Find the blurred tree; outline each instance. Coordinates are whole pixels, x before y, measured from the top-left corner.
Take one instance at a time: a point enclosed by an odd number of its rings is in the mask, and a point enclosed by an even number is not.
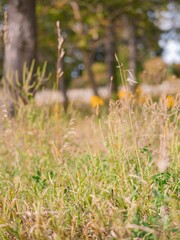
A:
[[[106,42],[111,42],[111,48],[106,48],[107,59],[114,59],[114,52],[118,49],[114,46],[119,46],[120,42],[117,36],[121,39],[123,39],[123,35],[125,35],[126,44],[129,50],[129,72],[131,72],[131,78],[133,75],[135,79],[137,68],[137,63],[141,60],[140,58],[143,52],[143,58],[148,55],[153,48],[155,52],[158,47],[158,41],[160,33],[159,26],[156,25],[156,15],[155,13],[161,10],[168,4],[166,0],[159,1],[159,0],[146,1],[140,0],[135,1],[129,0],[120,1],[118,0],[110,1],[104,0],[101,4],[103,11],[104,21],[102,21],[104,27],[108,27],[107,21],[109,22],[109,26],[111,26],[114,33],[106,35]],[[107,61],[108,67],[108,73],[115,75],[114,63],[110,65]],[[115,86],[112,90],[116,90],[118,85],[116,76],[113,81]],[[132,81],[131,85],[132,91],[135,86]],[[101,1],[93,0],[97,3]],[[112,38],[114,39],[112,42]]]
[[[136,75],[137,71],[143,64],[144,59],[159,51],[158,41],[160,33],[159,27],[156,21],[156,13],[166,6],[168,0],[154,0],[150,1],[136,0],[138,1],[126,0],[122,1],[116,0],[111,1],[105,0],[88,0],[84,1],[76,0],[64,0],[60,1],[56,0],[38,0],[38,7],[39,38],[40,52],[40,57],[47,59],[50,65],[55,67],[56,49],[56,42],[55,21],[61,20],[62,33],[65,40],[64,45],[66,55],[64,59],[65,63],[64,69],[66,81],[71,79],[74,73],[73,69],[83,62],[88,76],[92,84],[95,94],[97,94],[97,88],[92,69],[92,65],[94,61],[94,56],[100,48],[104,47],[105,55],[104,61],[106,62],[107,70],[107,79],[109,80],[112,75],[114,79],[113,82],[112,91],[117,93],[118,85],[118,78],[115,59],[115,52],[121,56],[120,60],[124,62],[126,60],[122,59],[123,51],[128,59],[129,70]],[[132,89],[135,87],[132,84]]]
[[[15,89],[17,84],[17,79],[20,84],[22,84],[23,67],[26,62],[28,68],[31,65],[33,60],[36,60],[36,14],[35,10],[36,4],[36,0],[26,1],[28,0],[9,0],[6,8],[7,14],[5,15],[4,30],[5,28],[4,35],[4,76],[9,86],[10,94],[12,94],[12,88],[14,88],[13,93]],[[10,111],[12,115],[15,109],[11,100],[11,102]],[[15,90],[14,100],[18,98],[17,93]]]
[[[114,22],[110,20],[109,20],[108,24],[106,27],[106,35],[104,43],[105,43],[105,59],[107,70],[107,78],[108,80],[112,80],[111,92],[112,92],[116,93],[118,90],[118,83],[116,73],[116,69],[115,54],[117,51],[116,32],[114,26]]]
[[[49,71],[53,74],[51,76],[51,80],[47,83],[50,88],[54,85],[56,77],[56,59],[58,58],[57,47],[57,41],[56,22],[59,21],[61,22],[62,35],[64,39],[63,47],[66,53],[64,60],[63,68],[64,72],[63,79],[64,77],[66,89],[69,86],[72,78],[72,73],[74,68],[81,62],[77,56],[77,49],[75,45],[76,41],[74,40],[75,34],[70,27],[70,22],[74,19],[71,7],[69,4],[69,0],[39,0],[37,3],[37,11],[38,33],[38,57],[40,64],[46,60],[48,62],[47,69]]]
[[[89,37],[90,30],[89,27],[90,24],[87,24],[92,22],[92,19],[89,18],[90,16],[86,14],[87,15],[83,15],[84,10],[83,8],[81,12],[81,5],[77,3],[79,1],[70,1],[70,3],[72,7],[73,12],[75,21],[76,21],[74,25],[73,23],[73,29],[76,33],[79,39],[78,40],[78,46],[81,50],[85,67],[85,68],[87,72],[88,78],[91,83],[93,90],[95,95],[98,95],[98,92],[97,87],[92,69],[92,57],[91,53],[93,49],[92,50],[91,40]],[[86,18],[86,22],[85,20],[84,18]]]

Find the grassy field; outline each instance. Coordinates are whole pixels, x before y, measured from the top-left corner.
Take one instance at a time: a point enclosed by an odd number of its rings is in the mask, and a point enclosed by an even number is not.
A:
[[[33,103],[19,108],[16,118],[10,120],[7,116],[5,107],[0,108],[0,198],[0,239],[4,240],[19,239],[23,240],[76,239],[178,239],[179,223],[179,181],[180,147],[179,98],[173,99],[173,103],[169,104],[163,96],[158,103],[148,99],[139,105],[133,98],[129,97],[109,104],[108,110],[100,107],[98,117],[95,113],[87,114],[70,109],[66,115],[60,110],[55,112],[47,107],[38,108]]]

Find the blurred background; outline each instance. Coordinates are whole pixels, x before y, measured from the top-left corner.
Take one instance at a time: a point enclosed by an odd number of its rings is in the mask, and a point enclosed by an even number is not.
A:
[[[58,44],[57,37],[56,21],[60,21],[61,33],[64,39],[63,46],[65,54],[62,60],[63,80],[66,88],[83,88],[92,87],[95,95],[97,94],[99,86],[108,86],[112,76],[113,78],[112,92],[116,92],[122,83],[116,65],[115,52],[119,60],[128,72],[138,83],[155,84],[160,84],[164,81],[171,81],[178,80],[180,76],[180,8],[179,1],[153,0],[149,1],[137,0],[115,0],[111,1],[105,0],[87,0],[83,1],[59,0],[33,0],[35,6],[36,16],[33,15],[33,9],[23,7],[23,11],[27,11],[35,18],[37,24],[34,24],[35,34],[29,37],[36,38],[36,51],[35,58],[40,66],[47,61],[47,74],[51,73],[49,80],[45,87],[52,88],[56,81],[56,73],[58,53],[57,48]],[[11,15],[14,8],[18,9],[18,4],[23,3],[25,7],[27,1],[10,1],[1,0],[0,5],[0,76],[3,77],[3,62],[8,61],[5,55],[5,45],[3,39],[3,34],[5,31],[6,20],[8,25],[11,18],[5,17],[5,12]],[[15,19],[13,27],[17,24]],[[18,58],[13,61],[19,61]]]

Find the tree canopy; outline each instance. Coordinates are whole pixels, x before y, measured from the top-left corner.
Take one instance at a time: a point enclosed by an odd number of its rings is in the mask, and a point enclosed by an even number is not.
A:
[[[116,0],[112,1],[102,0],[104,1],[94,0],[81,1],[79,0],[64,0],[60,1],[56,0],[40,0],[36,1],[37,23],[38,46],[37,53],[39,63],[48,62],[47,70],[53,74],[49,85],[53,85],[55,76],[57,55],[57,44],[56,21],[60,21],[64,40],[63,47],[66,53],[64,59],[64,76],[66,80],[66,85],[69,86],[73,79],[80,76],[85,69],[88,73],[87,75],[96,95],[97,93],[96,86],[96,80],[92,71],[92,67],[95,62],[100,62],[106,65],[107,71],[107,75],[104,84],[108,83],[111,74],[117,81],[116,85],[118,86],[119,80],[116,74],[116,69],[114,68],[115,62],[114,54],[116,53],[124,63],[127,68],[133,69],[136,76],[142,67],[142,62],[150,56],[155,56],[162,52],[158,42],[163,31],[157,23],[158,13],[167,8],[168,4],[167,0],[160,1],[158,0],[147,1],[139,0],[135,1],[129,0],[122,1]],[[5,8],[14,1],[7,1],[3,0],[1,4]],[[113,89],[117,90],[117,86]]]

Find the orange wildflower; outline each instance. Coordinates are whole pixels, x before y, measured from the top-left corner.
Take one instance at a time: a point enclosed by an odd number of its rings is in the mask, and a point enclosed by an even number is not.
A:
[[[121,89],[118,93],[119,94],[117,94],[119,99],[121,99],[126,100],[131,98],[132,96],[132,94],[129,90],[125,89]]]
[[[93,108],[98,107],[104,105],[104,103],[103,99],[98,96],[92,96],[90,100],[90,103]]]
[[[175,102],[174,97],[169,95],[168,97],[167,95],[166,101],[166,105],[168,109],[172,108],[174,106]]]

